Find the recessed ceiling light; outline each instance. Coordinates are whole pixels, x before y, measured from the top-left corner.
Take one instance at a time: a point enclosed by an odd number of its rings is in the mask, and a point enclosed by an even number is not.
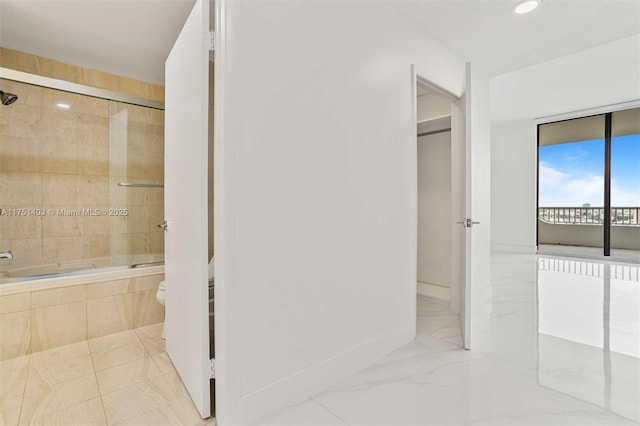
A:
[[[64,109],[69,109],[70,107],[70,105],[62,103],[58,103],[55,105],[59,108]]]
[[[525,14],[530,12],[537,8],[542,2],[542,0],[520,0],[513,8],[513,12],[516,14]]]

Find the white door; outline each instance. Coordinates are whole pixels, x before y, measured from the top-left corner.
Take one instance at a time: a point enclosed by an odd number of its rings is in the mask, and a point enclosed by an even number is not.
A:
[[[458,292],[455,296],[459,311],[465,348],[470,349],[472,344],[471,337],[472,313],[483,306],[483,300],[490,298],[490,150],[488,99],[488,83],[478,74],[474,74],[471,65],[466,63],[464,90],[460,98],[452,104],[452,192],[453,214],[456,222],[453,226],[453,235],[457,242],[457,250],[453,254],[453,271],[458,277]]]
[[[452,224],[452,236],[454,240],[452,247],[452,308],[459,313],[465,349],[470,349],[470,290],[471,254],[470,233],[473,228],[467,226],[467,219],[470,218],[471,181],[470,99],[470,83],[469,66],[467,65],[465,75],[465,84],[464,91],[460,97],[452,103],[452,150],[451,154],[452,180],[452,214],[454,220]]]
[[[203,418],[210,416],[210,389],[208,285],[208,222],[207,184],[208,152],[208,61],[209,0],[197,0],[195,5],[166,61],[165,110],[165,215],[166,223],[165,246],[166,312],[165,332],[167,352]]]

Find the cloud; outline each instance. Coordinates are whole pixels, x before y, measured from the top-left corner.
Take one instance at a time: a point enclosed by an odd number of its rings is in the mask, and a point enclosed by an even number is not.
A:
[[[604,177],[586,172],[579,174],[569,174],[555,168],[546,162],[540,160],[539,167],[539,207],[579,207],[588,202],[592,207],[602,207],[604,203]],[[640,195],[620,187],[616,181],[612,180],[611,194],[613,205],[618,206],[640,206]]]
[[[640,206],[640,192],[636,192],[634,193],[620,188],[616,181],[612,177],[611,192],[611,202],[613,207],[635,207]]]
[[[603,195],[604,181],[602,176],[591,175],[579,176],[574,175],[563,172],[554,168],[548,163],[541,161],[539,165],[539,205],[542,207],[560,207],[581,206],[585,203],[589,203],[594,206],[603,206]]]

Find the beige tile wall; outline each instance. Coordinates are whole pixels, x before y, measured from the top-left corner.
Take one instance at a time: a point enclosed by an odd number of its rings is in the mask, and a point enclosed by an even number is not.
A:
[[[119,332],[158,323],[164,321],[164,307],[154,299],[159,283],[164,277],[163,273],[126,279],[107,281],[0,296],[0,361],[28,354]]]
[[[2,80],[2,90],[19,94],[19,102],[3,109],[0,121],[0,208],[53,209],[75,209],[79,207],[89,208],[108,205],[108,101],[6,80]],[[108,241],[108,228],[85,220],[81,223],[78,217],[42,216],[29,214],[25,216],[0,216],[2,231],[1,246],[3,250],[12,250],[15,256],[13,261],[3,261],[2,266],[6,268],[22,265],[30,265],[108,255],[108,246],[95,241]],[[70,108],[64,111],[55,105],[65,102]]]
[[[159,85],[76,66],[60,62],[54,60],[0,47],[0,67],[3,67],[38,75],[69,81],[76,83],[134,95],[145,98],[164,102],[164,87]]]

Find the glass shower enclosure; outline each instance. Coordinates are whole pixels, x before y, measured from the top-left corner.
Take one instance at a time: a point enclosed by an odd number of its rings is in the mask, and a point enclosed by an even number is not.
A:
[[[0,282],[12,279],[117,267],[123,268],[162,263],[164,254],[164,231],[156,225],[163,223],[164,209],[164,107],[161,103],[55,80],[54,87],[47,85],[50,79],[1,69],[0,90],[17,96],[17,100],[9,105],[0,105],[0,252],[11,252],[13,258],[0,260]]]

